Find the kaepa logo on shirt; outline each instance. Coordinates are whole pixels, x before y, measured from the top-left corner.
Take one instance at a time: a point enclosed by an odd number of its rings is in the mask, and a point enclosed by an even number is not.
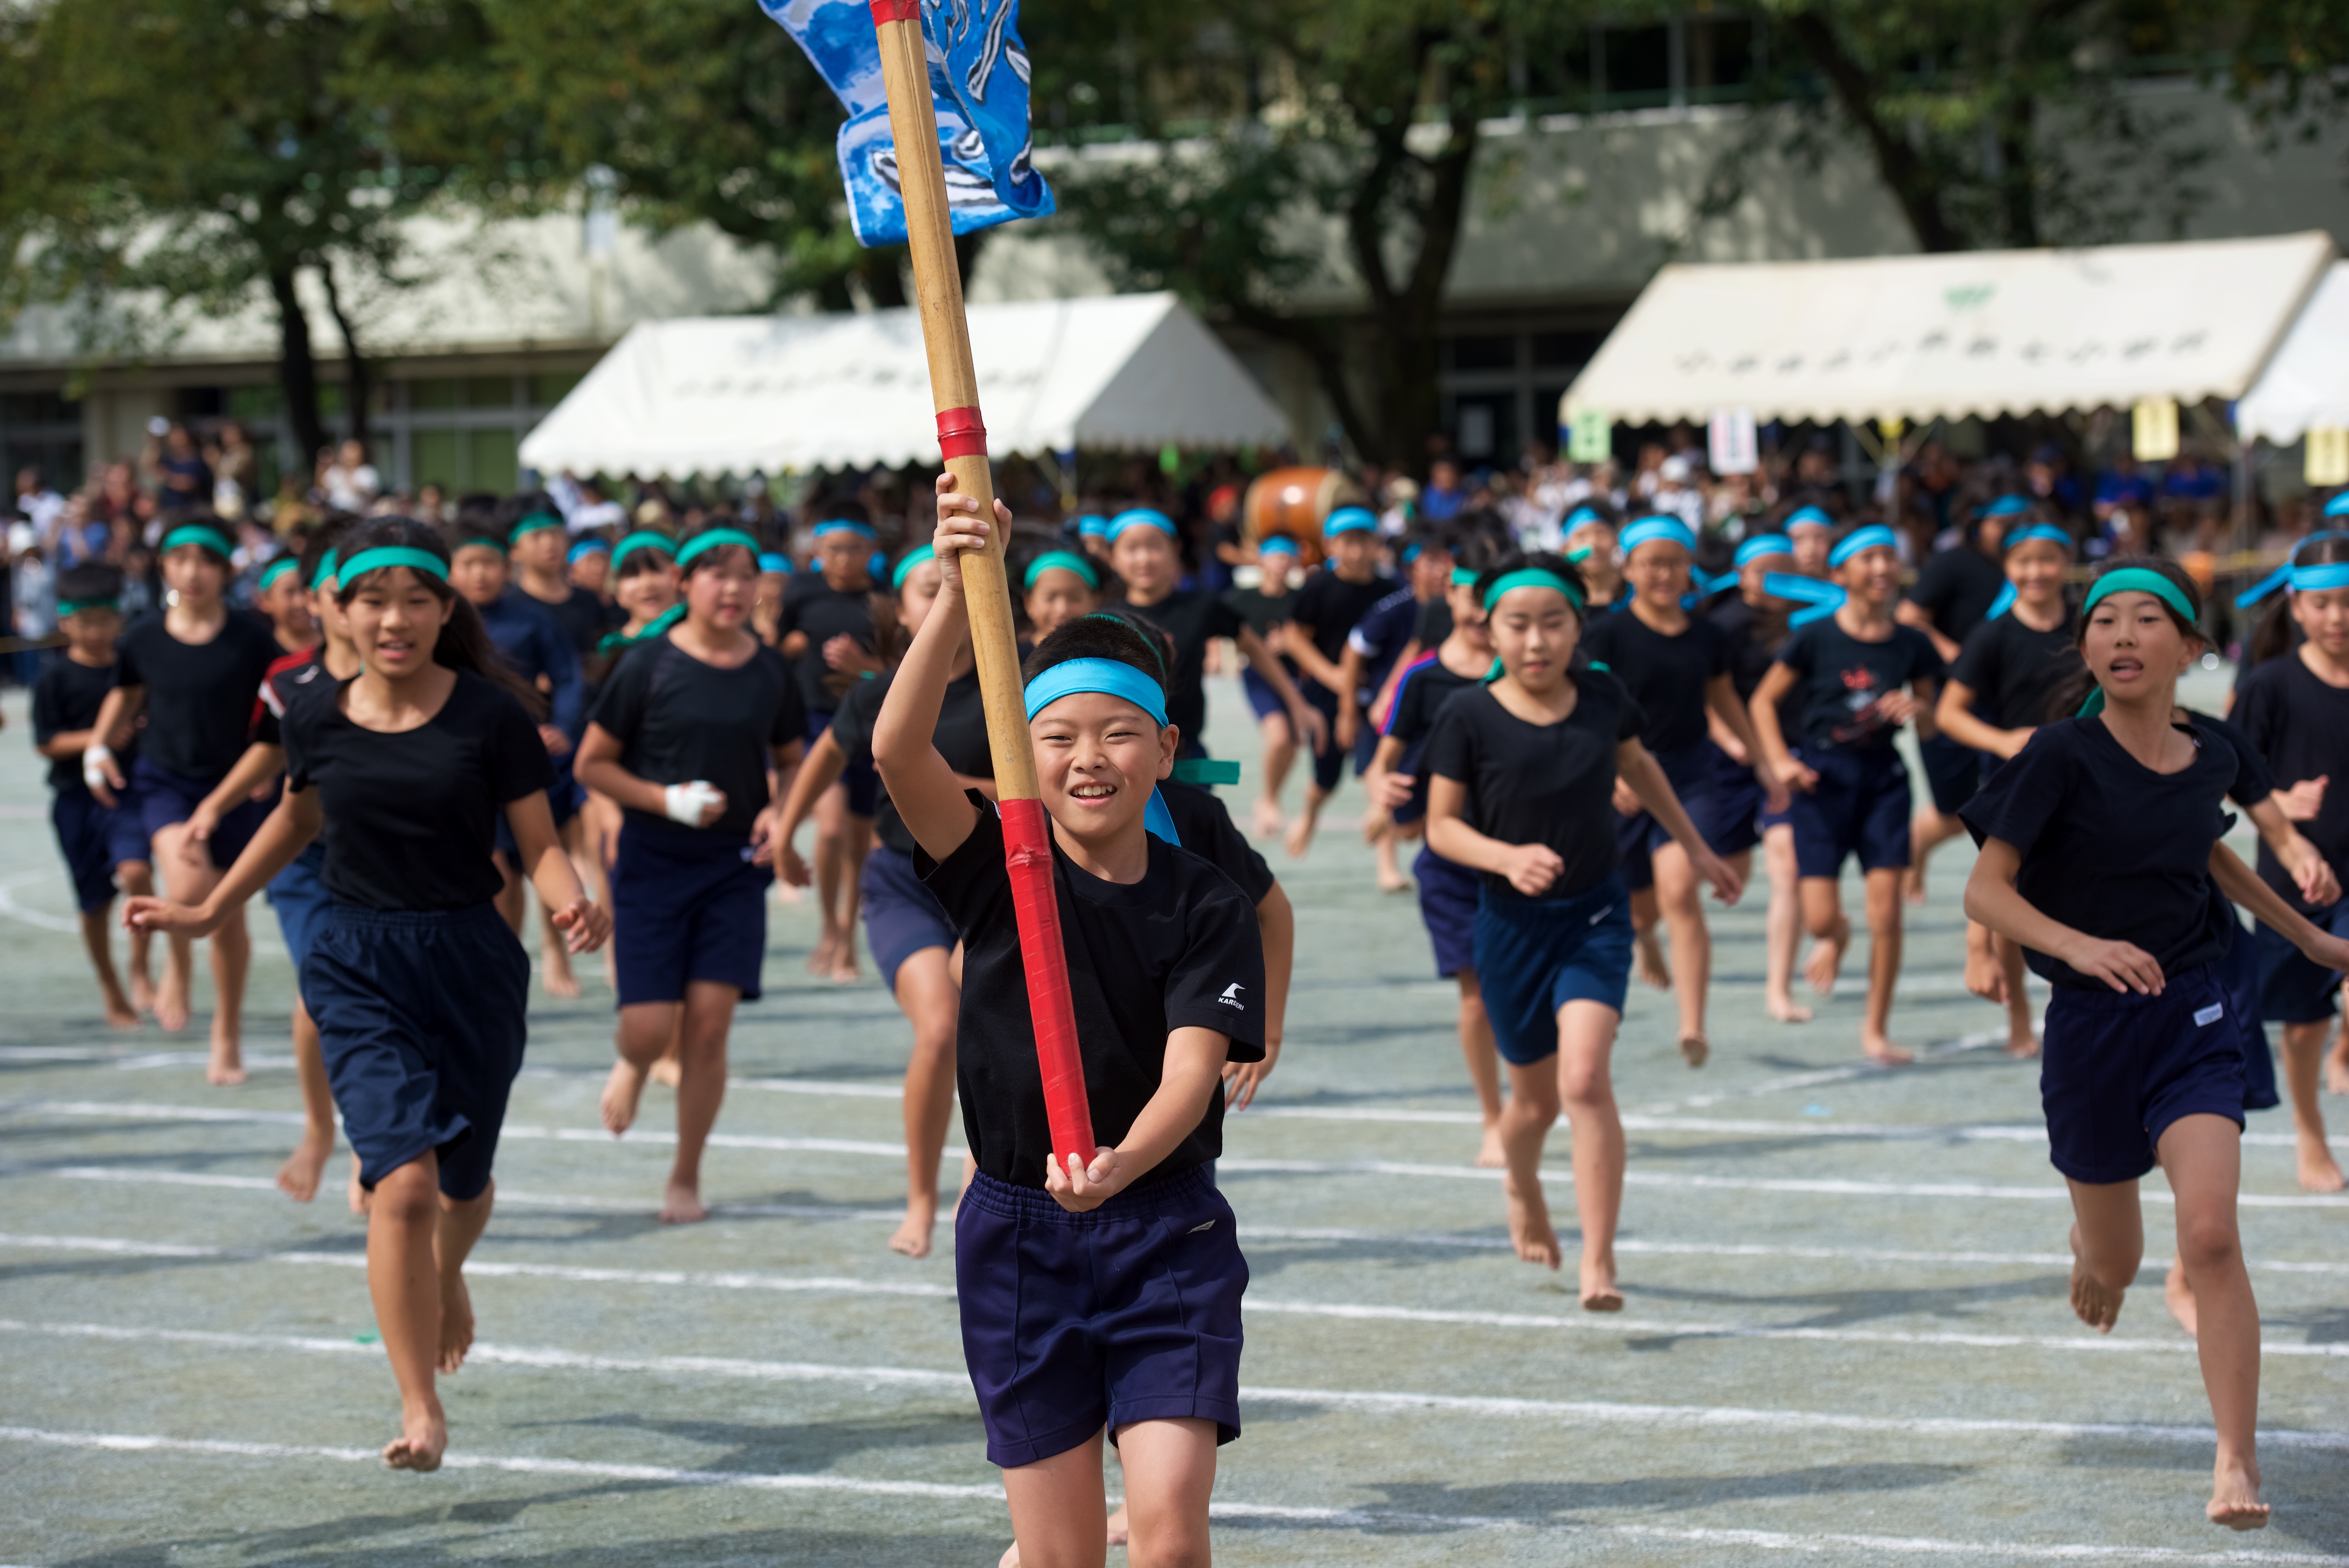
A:
[[[1237,982],[1228,985],[1217,999],[1222,1003],[1240,1010],[1245,1010],[1245,1005],[1239,998],[1239,994],[1245,987]]]

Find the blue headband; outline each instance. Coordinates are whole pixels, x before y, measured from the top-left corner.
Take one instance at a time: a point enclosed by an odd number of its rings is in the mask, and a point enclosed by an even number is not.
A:
[[[1586,505],[1577,507],[1565,520],[1561,526],[1562,536],[1569,536],[1582,527],[1594,524],[1605,526],[1607,519],[1593,508]]]
[[[1423,542],[1419,541],[1412,541],[1405,544],[1398,554],[1398,564],[1407,567],[1413,563],[1423,552]]]
[[[1830,568],[1839,568],[1856,555],[1869,549],[1882,548],[1898,550],[1898,539],[1889,527],[1878,524],[1857,529],[1837,544],[1829,554]]]
[[[1167,726],[1164,687],[1133,665],[1116,660],[1089,657],[1067,660],[1049,667],[1025,685],[1026,717],[1032,721],[1045,707],[1067,696],[1089,693],[1106,694],[1141,708],[1162,730]],[[1145,830],[1171,844],[1181,847],[1181,840],[1161,794],[1154,788],[1144,811]]]
[[[590,539],[579,542],[572,546],[567,553],[567,562],[575,563],[589,554],[610,553],[611,546],[607,542],[598,539]]]
[[[2282,587],[2289,586],[2297,591],[2306,586],[2311,592],[2324,591],[2322,587],[2308,586],[2301,582],[2302,572],[2313,570],[2297,565],[2298,555],[2311,546],[2323,541],[2349,539],[2349,530],[2323,530],[2312,533],[2294,544],[2286,560],[2266,577],[2237,598],[2237,608],[2248,607]],[[2333,515],[2333,504],[2328,503],[2327,515]],[[2349,500],[2349,491],[2335,501]]]
[[[1105,532],[1112,542],[1134,527],[1145,525],[1157,529],[1171,539],[1176,535],[1177,531],[1173,521],[1162,512],[1150,508],[1133,508],[1119,513],[1107,523]]]
[[[1353,531],[1376,531],[1378,520],[1366,508],[1348,505],[1332,511],[1323,524],[1323,537],[1334,539],[1341,534]]]
[[[1792,573],[1769,573],[1764,576],[1764,590],[1765,594],[1810,606],[1789,616],[1789,626],[1801,626],[1832,615],[1847,599],[1847,592],[1838,585]]]
[[[1293,539],[1285,535],[1273,535],[1261,541],[1257,547],[1259,555],[1268,552],[1296,555],[1300,553],[1299,544]]]
[[[1085,514],[1076,519],[1076,531],[1081,536],[1100,536],[1108,534],[1110,525],[1107,519],[1097,514]]]
[[[854,533],[869,541],[878,538],[874,529],[867,523],[848,519],[834,519],[817,523],[812,531],[812,536],[821,539],[831,533],[844,531]]]
[[[1797,527],[1814,526],[1832,531],[1836,524],[1822,510],[1815,506],[1806,506],[1799,509],[1786,518],[1782,525],[1782,531],[1789,534]]]
[[[2013,494],[2005,494],[1986,504],[1979,515],[1984,520],[2003,518],[2028,514],[2033,504],[2025,498]]]
[[[2037,540],[2055,543],[2069,552],[2075,546],[2074,537],[2065,530],[2052,524],[2037,523],[2017,530],[2003,538],[2002,550],[2010,551],[2023,542]]]
[[[788,555],[779,552],[766,552],[761,553],[757,559],[761,573],[791,574],[794,569]]]
[[[2344,490],[2333,497],[2326,503],[2322,515],[2328,518],[2349,516],[2349,490]]]
[[[922,564],[935,560],[934,545],[924,543],[907,552],[897,562],[890,574],[889,580],[893,589],[901,591],[913,571]]]
[[[1738,546],[1733,558],[1734,565],[1742,569],[1756,561],[1775,555],[1790,555],[1794,552],[1791,541],[1782,533],[1769,533],[1748,538]]]
[[[1641,544],[1660,541],[1678,544],[1693,555],[1697,542],[1694,534],[1682,521],[1668,516],[1651,515],[1638,520],[1621,532],[1619,542],[1627,557]]]

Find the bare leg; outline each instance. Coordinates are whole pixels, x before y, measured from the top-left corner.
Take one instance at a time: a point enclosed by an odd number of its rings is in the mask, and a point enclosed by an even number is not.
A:
[[[1850,926],[1841,908],[1837,879],[1828,877],[1801,877],[1797,884],[1804,928],[1814,939],[1814,946],[1805,964],[1805,975],[1816,993],[1824,995],[1832,995],[1850,938]]]
[[[2328,1147],[2319,1095],[2319,1075],[2331,1020],[2284,1025],[2282,1031],[2282,1060],[2293,1115],[2299,1183],[2306,1190],[2322,1193],[2344,1191],[2344,1174]]]
[[[820,921],[820,939],[806,962],[810,972],[823,977],[832,975],[843,934],[840,911],[842,884],[846,858],[843,838],[848,816],[845,786],[836,782],[819,795],[814,812],[816,827],[813,861]]]
[[[435,1234],[435,1259],[440,1294],[440,1354],[435,1369],[442,1376],[459,1371],[474,1339],[475,1320],[461,1269],[490,1220],[494,1200],[494,1182],[474,1199],[459,1201],[441,1194],[438,1226]]]
[[[1913,1055],[1893,1045],[1889,1033],[1889,1019],[1901,962],[1903,932],[1902,927],[1901,873],[1897,868],[1867,872],[1865,881],[1867,913],[1871,936],[1868,992],[1862,1034],[1863,1051],[1870,1058],[1887,1066],[1913,1062]]]
[[[1557,1270],[1562,1265],[1562,1252],[1549,1217],[1538,1169],[1547,1133],[1558,1118],[1560,1068],[1555,1060],[1545,1060],[1527,1067],[1508,1064],[1511,1095],[1501,1113],[1500,1129],[1507,1171],[1505,1187],[1512,1241],[1518,1258]]]
[[[1475,1163],[1479,1169],[1504,1169],[1508,1164],[1501,1135],[1502,1100],[1500,1091],[1499,1060],[1488,1016],[1482,998],[1480,984],[1474,967],[1464,966],[1454,975],[1459,990],[1458,1031],[1464,1057],[1478,1099],[1483,1125],[1482,1141]]]
[[[679,1085],[682,1076],[682,1018],[680,1011],[678,1026],[674,1028],[663,1051],[648,1070],[649,1079],[673,1090]]]
[[[1258,727],[1262,742],[1262,788],[1254,812],[1253,829],[1258,838],[1270,838],[1280,833],[1285,815],[1280,802],[1286,780],[1299,750],[1286,715],[1278,713],[1259,719]]]
[[[427,1471],[439,1469],[447,1443],[446,1422],[434,1382],[440,1354],[441,1284],[436,1253],[440,1214],[437,1157],[429,1151],[383,1177],[375,1189],[368,1212],[367,1274],[378,1326],[401,1396],[401,1435],[382,1449],[384,1462],[391,1468]]]
[[[1216,1428],[1211,1420],[1189,1418],[1137,1421],[1122,1428],[1117,1436],[1127,1495],[1122,1511],[1128,1516],[1128,1563],[1136,1568],[1203,1568],[1211,1562],[1209,1501],[1216,1469]]]
[[[1619,1218],[1626,1162],[1626,1141],[1612,1088],[1609,1058],[1620,1016],[1610,1007],[1590,1001],[1570,1001],[1559,1009],[1558,1097],[1571,1127],[1577,1207],[1582,1233],[1579,1287],[1581,1304],[1587,1311],[1619,1312],[1624,1303],[1617,1284],[1613,1244]]]
[[[1765,1006],[1770,1017],[1783,1023],[1807,1022],[1813,1016],[1809,1008],[1795,1003],[1791,990],[1803,921],[1792,826],[1780,823],[1764,830],[1763,849],[1770,892],[1765,914]]]
[[[2323,1079],[2325,1092],[2334,1095],[2349,1095],[2349,987],[2344,987],[2340,996],[2341,1016],[2336,1020],[2333,1039],[2324,1060]]]
[[[242,1003],[250,968],[252,947],[244,906],[233,907],[210,940],[210,954],[215,991],[215,1006],[211,1032],[211,1063],[207,1074],[209,1082],[225,1085],[242,1084],[246,1077],[241,1056]]]
[[[177,933],[167,935],[163,976],[155,999],[155,1014],[160,1028],[174,1034],[186,1028],[192,1008],[192,940]],[[154,836],[153,846],[164,875],[163,893],[178,903],[194,903],[203,895],[192,892],[194,871],[179,849],[184,842],[184,828],[168,828]]]
[[[2212,1522],[2242,1531],[2264,1526],[2271,1511],[2261,1500],[2255,1447],[2260,1365],[2260,1319],[2240,1248],[2235,1205],[2240,1179],[2240,1130],[2227,1118],[2201,1113],[2183,1118],[2164,1131],[2159,1145],[2163,1168],[2177,1199],[2178,1255],[2191,1286],[2199,1326],[2198,1352],[2218,1434],[2213,1491],[2206,1513]]]
[[[129,995],[132,1006],[141,1013],[153,1011],[157,1005],[157,993],[151,975],[150,957],[152,933],[142,928],[130,933],[129,967]],[[150,864],[143,861],[119,861],[115,869],[118,890],[125,896],[151,896],[154,887]]]
[[[1705,1026],[1712,945],[1701,903],[1701,887],[1684,850],[1675,842],[1654,851],[1655,895],[1670,935],[1671,962],[1680,1015],[1680,1050],[1690,1068],[1701,1068],[1709,1057],[1710,1047]]]
[[[2022,1060],[2038,1057],[2041,1047],[2036,1029],[2036,1019],[2027,991],[2028,975],[2022,947],[2005,938],[1993,934],[1992,938],[2006,985],[2009,1038],[2006,1053]]]
[[[2126,1292],[2134,1282],[2143,1261],[2142,1217],[2137,1181],[2091,1184],[2069,1181],[2075,1218],[2070,1239],[2075,1260],[2071,1289],[2073,1309],[2083,1322],[2103,1333],[2109,1333],[2116,1321]]]
[[[683,1010],[681,1074],[677,1094],[678,1140],[676,1157],[660,1215],[664,1223],[693,1223],[707,1217],[707,1209],[700,1200],[700,1160],[721,1106],[727,1085],[727,1045],[731,1020],[741,994],[737,987],[711,981],[689,981]]]
[[[581,844],[572,852],[574,864],[592,899],[607,910],[612,907],[609,873],[598,847],[615,840],[618,828],[619,808],[607,798],[590,791],[579,813]],[[616,962],[614,945],[607,941],[601,951],[606,983],[616,991]]]
[[[297,993],[293,1014],[292,1044],[306,1121],[302,1138],[277,1173],[276,1185],[297,1202],[312,1202],[336,1142],[336,1110],[323,1058],[318,1030]]]
[[[581,995],[581,986],[570,958],[565,937],[548,917],[548,913],[533,890],[531,902],[538,906],[542,944],[541,984],[550,995],[564,998],[574,998]]]
[[[1942,813],[1929,801],[1913,814],[1911,829],[1912,853],[1911,863],[1900,881],[1908,903],[1921,904],[1926,901],[1926,873],[1928,859],[1935,849],[1964,830],[1962,821],[1954,815]]]
[[[1324,790],[1315,782],[1307,786],[1303,808],[1298,819],[1290,824],[1286,840],[1286,850],[1290,858],[1302,859],[1309,851],[1318,828],[1319,815],[1335,789]]]
[[[1412,892],[1414,884],[1400,867],[1398,861],[1398,844],[1402,841],[1390,821],[1378,834],[1375,841],[1376,877],[1380,891],[1386,892]]]
[[[682,1003],[654,1002],[626,1005],[619,1009],[616,1038],[616,1059],[601,1098],[600,1112],[604,1126],[616,1137],[625,1133],[635,1120],[650,1067],[682,1028]]]
[[[913,1027],[913,1044],[904,1087],[903,1115],[907,1162],[907,1203],[905,1218],[888,1243],[893,1251],[916,1260],[929,1255],[937,1211],[940,1161],[955,1098],[957,1034],[960,993],[948,973],[948,949],[925,948],[909,956],[896,971],[895,992],[899,1005]]]
[[[111,956],[112,901],[98,910],[83,912],[79,918],[82,938],[98,984],[108,1025],[119,1029],[134,1029],[140,1026],[140,1015],[124,993]]]
[[[1097,1568],[1105,1562],[1106,1502],[1102,1479],[1102,1433],[1060,1454],[1001,1472],[1016,1542],[1002,1559],[1005,1563],[1023,1563],[1028,1568]]]
[[[1672,989],[1674,978],[1657,934],[1660,913],[1659,897],[1652,884],[1630,893],[1630,911],[1634,929],[1636,974],[1641,982],[1657,990]]]
[[[855,936],[861,910],[861,874],[873,845],[874,820],[850,813],[843,817],[844,875],[839,943],[835,946],[830,978],[840,983],[852,983],[861,977]]]

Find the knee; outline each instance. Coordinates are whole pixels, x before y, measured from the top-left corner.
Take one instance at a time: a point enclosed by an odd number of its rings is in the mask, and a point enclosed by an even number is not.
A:
[[[1803,911],[1804,923],[1806,934],[1815,938],[1825,939],[1835,935],[1840,920],[1840,911],[1833,904],[1814,907],[1809,901],[1805,901]]]
[[[1132,1568],[1209,1568],[1212,1559],[1207,1519],[1203,1517],[1133,1522],[1128,1548],[1128,1562]]]
[[[2178,1253],[2190,1274],[2201,1276],[2238,1266],[2241,1256],[2238,1227],[2227,1216],[2194,1217],[2180,1216],[2178,1232]]]
[[[1562,1070],[1559,1076],[1558,1093],[1567,1109],[1574,1113],[1609,1109],[1613,1103],[1610,1075],[1602,1064],[1577,1065]]]
[[[409,1224],[430,1222],[437,1220],[440,1201],[436,1171],[419,1160],[400,1166],[377,1182],[369,1211],[370,1216],[392,1222]]]

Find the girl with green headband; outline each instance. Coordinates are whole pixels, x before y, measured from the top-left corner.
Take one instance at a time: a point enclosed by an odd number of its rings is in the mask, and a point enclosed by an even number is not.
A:
[[[264,568],[256,583],[255,606],[271,623],[280,649],[286,654],[307,654],[317,646],[321,634],[310,606],[310,590],[298,556],[282,553]]]
[[[616,1137],[630,1130],[650,1070],[675,1039],[679,1050],[677,1150],[659,1215],[664,1223],[696,1223],[709,1212],[701,1198],[701,1160],[726,1090],[728,1038],[737,1005],[761,997],[774,822],[769,773],[787,778],[799,762],[807,721],[789,666],[749,628],[758,576],[756,542],[736,529],[710,527],[681,544],[686,615],[629,653],[605,685],[583,737],[576,769],[581,783],[620,805],[625,814],[610,872],[618,1017],[616,1060],[602,1098],[602,1120]]]
[[[1583,1236],[1578,1293],[1586,1311],[1620,1311],[1614,1251],[1626,1150],[1608,1064],[1624,1006],[1633,947],[1629,896],[1619,877],[1613,794],[1619,776],[1678,842],[1700,878],[1733,903],[1740,881],[1706,845],[1661,768],[1639,740],[1643,715],[1614,676],[1574,663],[1582,631],[1583,579],[1566,558],[1543,553],[1506,558],[1479,575],[1477,592],[1498,661],[1497,674],[1447,703],[1427,743],[1428,844],[1440,856],[1481,873],[1474,945],[1477,978],[1499,1055],[1509,1064],[1512,1098],[1501,1119],[1511,1236],[1519,1258],[1558,1269],[1563,1256],[1540,1186],[1540,1152],[1562,1105],[1572,1124],[1577,1205]]]
[[[84,751],[82,770],[94,796],[108,807],[123,801],[138,814],[153,845],[155,868],[166,890],[183,902],[202,901],[266,818],[266,808],[247,799],[222,818],[207,843],[191,836],[188,820],[244,753],[254,694],[280,649],[264,621],[231,608],[223,596],[232,573],[229,542],[208,519],[181,524],[165,534],[160,555],[167,609],[135,622],[120,637],[117,687],[109,695],[95,727],[101,743]],[[210,1034],[209,1081],[225,1086],[243,1082],[242,1001],[252,954],[241,909],[225,921],[210,946],[216,1002]],[[192,943],[175,935],[168,944],[164,977],[154,1002],[157,1023],[172,1033],[187,1027],[191,1008]],[[146,717],[137,761],[127,776],[109,748],[128,738],[143,708]]]
[[[2255,1450],[2261,1327],[2236,1224],[2245,1086],[2244,1037],[2222,973],[2237,928],[2210,883],[2282,934],[2320,971],[2349,967],[2349,943],[2317,928],[2225,847],[2225,800],[2248,765],[2214,728],[2178,722],[2177,683],[2201,653],[2199,597],[2191,580],[2172,563],[2137,557],[2111,562],[2087,593],[2077,642],[2096,690],[2084,716],[2044,724],[1961,811],[1981,849],[1966,891],[1966,914],[2025,949],[2030,968],[2051,985],[2041,1079],[2053,1162],[2067,1180],[2074,1207],[2072,1305],[2085,1324],[2109,1333],[2143,1260],[2139,1181],[2159,1163],[2175,1199],[2178,1255],[2190,1290],[2201,1365],[2219,1438],[2208,1519],[2240,1530],[2267,1522]]]
[[[1017,580],[1020,583],[1019,606],[1031,640],[1039,641],[1069,622],[1099,611],[1103,602],[1103,571],[1092,558],[1065,550],[1052,549],[1033,555],[1018,570]]]
[[[407,519],[368,523],[339,562],[338,593],[364,668],[326,699],[288,708],[283,733],[289,771],[286,793],[227,873],[199,904],[134,900],[129,921],[186,936],[211,934],[323,832],[331,906],[302,965],[301,992],[316,1020],[336,1102],[369,1190],[367,1261],[375,1317],[400,1395],[400,1431],[381,1451],[392,1469],[438,1470],[449,1439],[435,1374],[457,1369],[471,1346],[475,1326],[462,1265],[490,1218],[498,1135],[524,1047],[530,963],[494,904],[502,879],[494,860],[494,819],[509,820],[524,866],[574,950],[591,950],[608,936],[609,917],[586,898],[556,835],[545,792],[553,773],[543,748],[469,604],[447,585],[448,555],[431,529]]]
[[[568,556],[570,533],[550,498],[541,492],[514,497],[503,509],[515,516],[508,528],[509,557],[514,586],[548,611],[567,634],[576,655],[585,659],[612,625],[611,613],[599,593],[571,582]]]

